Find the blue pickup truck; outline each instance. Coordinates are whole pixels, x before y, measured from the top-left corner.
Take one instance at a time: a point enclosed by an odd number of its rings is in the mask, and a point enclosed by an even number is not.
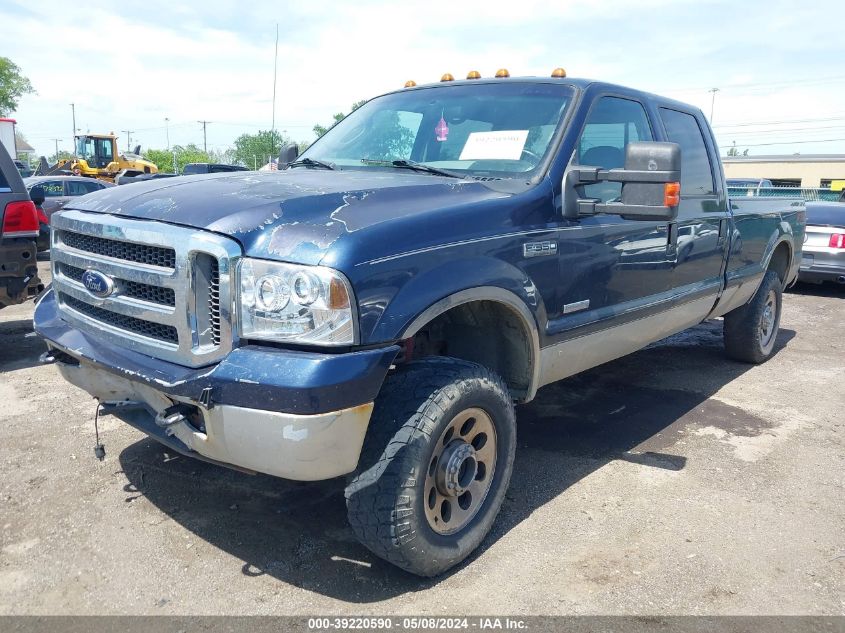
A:
[[[318,480],[345,476],[348,517],[355,534],[372,552],[415,574],[433,576],[464,560],[481,543],[501,507],[512,471],[517,434],[515,404],[529,402],[541,387],[632,352],[703,321],[724,316],[724,341],[729,357],[758,364],[772,355],[780,321],[782,291],[797,278],[804,228],[804,202],[769,198],[729,200],[713,132],[697,107],[608,83],[567,78],[560,70],[548,78],[469,78],[408,87],[373,99],[345,118],[302,154],[285,148],[287,169],[174,178],[112,188],[70,202],[52,218],[52,288],[38,302],[34,325],[49,347],[43,361],[55,364],[65,378],[97,398],[102,408],[181,453],[233,468],[296,480]]]

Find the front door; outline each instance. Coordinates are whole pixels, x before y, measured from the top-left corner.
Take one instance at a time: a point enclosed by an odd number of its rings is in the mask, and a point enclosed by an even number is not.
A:
[[[577,219],[577,229],[561,231],[559,248],[560,268],[559,305],[547,332],[559,341],[597,331],[645,316],[661,309],[660,302],[667,299],[672,287],[672,262],[669,251],[669,227],[665,221],[628,220],[616,215],[601,215]],[[570,164],[610,169],[624,167],[626,146],[629,142],[654,140],[653,128],[642,104],[636,99],[617,96],[602,96],[593,103]],[[578,186],[564,194],[606,202],[615,201],[621,197],[621,183],[601,183]]]

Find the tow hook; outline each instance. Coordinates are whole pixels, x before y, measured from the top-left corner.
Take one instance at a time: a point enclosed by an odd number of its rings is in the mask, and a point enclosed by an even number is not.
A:
[[[176,404],[176,405],[169,407],[156,415],[155,420],[156,425],[163,428],[167,428],[186,420],[191,411],[191,407],[184,404]]]

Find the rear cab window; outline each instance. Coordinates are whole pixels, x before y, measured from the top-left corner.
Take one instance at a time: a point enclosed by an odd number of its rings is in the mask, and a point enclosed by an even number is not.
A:
[[[672,109],[661,107],[659,111],[669,141],[680,145],[682,165],[681,174],[681,197],[700,196],[716,196],[715,184],[712,167],[702,131],[695,117],[691,114]]]

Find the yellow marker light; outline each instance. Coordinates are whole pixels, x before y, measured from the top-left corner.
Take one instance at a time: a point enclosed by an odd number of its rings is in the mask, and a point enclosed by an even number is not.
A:
[[[443,74],[440,80],[442,82],[454,81],[454,76],[450,73],[446,73],[444,74]]]
[[[407,88],[413,87],[417,85],[415,81],[413,80],[409,80],[405,82],[404,87]]]
[[[506,78],[510,77],[510,74],[508,70],[504,68],[500,68],[495,74],[495,78]]]
[[[471,70],[467,75],[466,79],[480,79],[481,77],[481,73],[475,70]]]
[[[564,68],[558,67],[553,70],[551,74],[551,77],[556,78],[564,78],[567,76]]]

